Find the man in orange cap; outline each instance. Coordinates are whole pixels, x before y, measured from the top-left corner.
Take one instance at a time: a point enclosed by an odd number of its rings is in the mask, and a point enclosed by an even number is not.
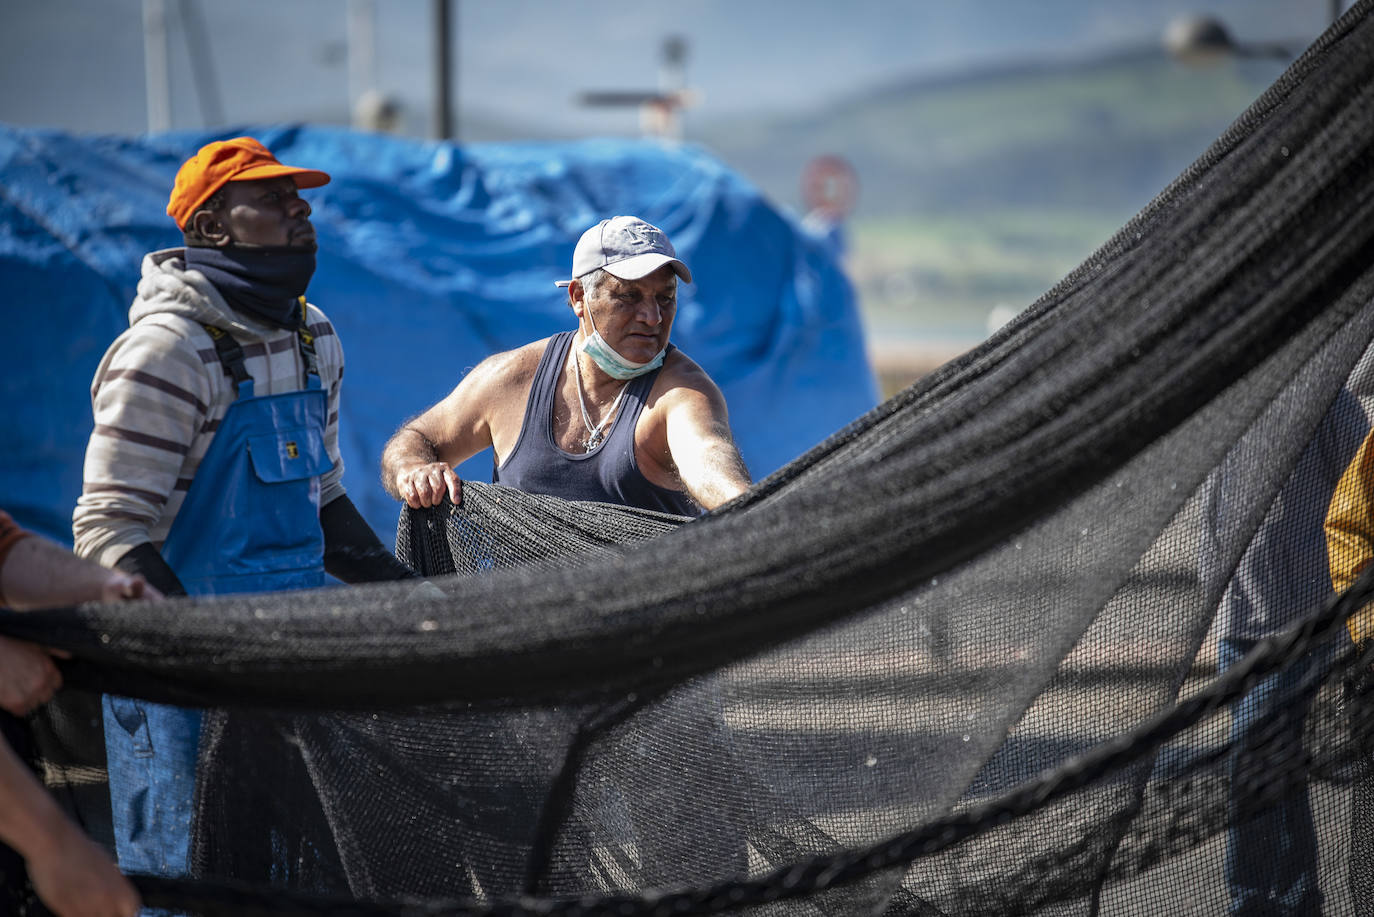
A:
[[[315,269],[316,238],[309,205],[297,192],[328,183],[325,172],[285,165],[254,138],[240,137],[203,146],[177,173],[167,210],[184,234],[185,246],[147,254],[127,330],[114,341],[97,369],[92,390],[95,423],[85,458],[83,492],[73,516],[77,554],[142,577],[167,596],[259,592],[322,586],[328,573],[348,583],[414,577],[378,540],[344,492],[337,431],[343,352],[331,324],[303,295]],[[103,700],[117,850],[124,869],[168,875],[185,873],[199,714],[109,695]]]

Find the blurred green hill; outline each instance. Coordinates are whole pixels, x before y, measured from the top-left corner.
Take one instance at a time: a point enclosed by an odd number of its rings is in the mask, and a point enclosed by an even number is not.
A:
[[[859,289],[872,339],[932,343],[955,349],[973,344],[1002,320],[1025,307],[1084,258],[1194,160],[1281,73],[1284,63],[1265,60],[1230,60],[1202,69],[1184,66],[1151,47],[1086,60],[1027,64],[889,86],[803,117],[734,119],[702,125],[692,135],[757,183],[776,201],[800,212],[799,178],[806,163],[817,154],[839,154],[855,167],[861,184],[858,205],[849,226],[849,271]]]
[[[1202,69],[1181,65],[1155,49],[1138,49],[1082,61],[1033,63],[893,85],[802,117],[776,119],[760,116],[703,124],[697,136],[782,203],[798,206],[797,182],[804,163],[817,154],[836,153],[849,158],[864,184],[857,217],[893,216],[932,210],[1004,210],[1009,207],[1042,206],[1116,212],[1137,209],[1194,158],[1282,71],[1273,61],[1235,59]]]

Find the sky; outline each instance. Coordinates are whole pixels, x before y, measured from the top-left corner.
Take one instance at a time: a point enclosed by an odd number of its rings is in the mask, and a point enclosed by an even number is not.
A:
[[[688,40],[687,82],[700,96],[685,124],[751,113],[804,113],[887,83],[1011,62],[1080,56],[1158,41],[1168,23],[1180,15],[1203,13],[1219,17],[1238,40],[1308,43],[1330,20],[1330,0],[878,0],[681,0],[677,3],[612,0],[453,0],[457,135],[494,120],[520,126],[522,134],[565,136],[636,133],[639,121],[632,110],[586,108],[575,99],[584,90],[657,89],[663,38],[677,34]],[[373,23],[374,89],[401,103],[403,132],[424,137],[430,132],[433,71],[431,2],[423,0],[163,0],[173,12],[168,41],[174,129],[286,121],[344,121],[350,108],[349,11]],[[134,134],[147,130],[142,0],[0,0],[0,122],[88,132]],[[222,115],[211,125],[191,68],[194,59]]]

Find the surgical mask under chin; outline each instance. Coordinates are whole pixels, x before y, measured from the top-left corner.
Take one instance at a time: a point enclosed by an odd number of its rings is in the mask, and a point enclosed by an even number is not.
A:
[[[648,373],[660,367],[665,359],[666,347],[662,349],[650,360],[644,363],[638,363],[625,359],[599,334],[589,308],[586,315],[593,328],[592,335],[585,337],[581,347],[582,351],[592,358],[598,367],[608,375],[619,380],[628,380]]]

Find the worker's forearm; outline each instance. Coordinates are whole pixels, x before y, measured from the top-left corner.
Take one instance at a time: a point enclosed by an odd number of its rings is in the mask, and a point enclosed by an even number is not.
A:
[[[3,738],[0,738],[0,838],[27,859],[61,854],[55,847],[59,842],[65,817],[56,804]]]
[[[101,848],[83,834],[73,821],[66,816],[6,742],[0,739],[0,838],[23,856],[34,891],[51,913],[62,915],[109,915],[113,917],[134,917],[141,907],[138,893]]]
[[[707,510],[712,510],[746,491],[751,485],[750,475],[738,451],[732,444],[722,443],[703,450],[689,468],[680,468],[679,472],[688,493],[694,501]]]
[[[394,556],[383,544],[352,503],[346,494],[322,507],[320,513],[321,526],[325,541],[324,566],[328,573],[346,583],[380,582],[416,578],[417,574]]]
[[[31,535],[13,545],[0,572],[0,593],[8,607],[17,610],[72,605],[100,598],[103,587],[110,575],[109,571],[93,562],[77,558],[66,549],[41,536]]]
[[[417,429],[404,425],[391,438],[385,446],[382,459],[382,482],[389,495],[398,500],[404,499],[397,485],[398,476],[407,471],[439,460],[437,447],[431,440]]]

